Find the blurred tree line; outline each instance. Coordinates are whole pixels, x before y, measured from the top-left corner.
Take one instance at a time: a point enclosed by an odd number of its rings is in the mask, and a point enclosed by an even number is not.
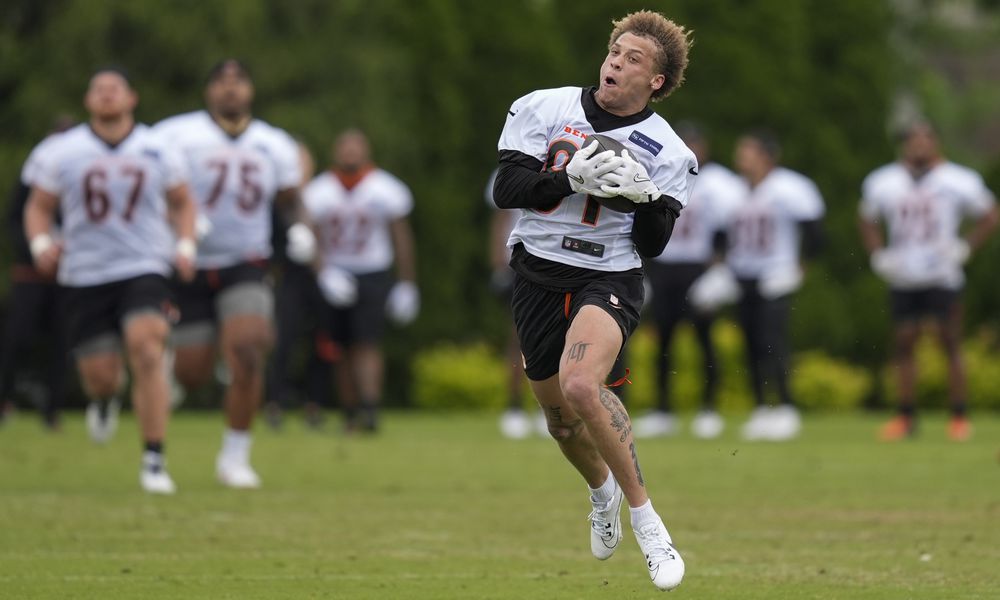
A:
[[[6,0],[0,8],[0,184],[10,187],[30,147],[43,137],[54,114],[67,112],[83,119],[80,102],[88,77],[96,66],[112,62],[129,68],[141,97],[138,118],[147,122],[200,107],[204,76],[209,66],[227,55],[246,59],[256,75],[257,114],[305,140],[323,166],[332,137],[345,127],[358,126],[370,133],[377,162],[410,184],[417,200],[414,215],[423,303],[421,318],[407,331],[393,333],[389,352],[397,393],[406,379],[405,359],[419,348],[438,341],[501,340],[507,328],[506,310],[487,292],[487,228],[490,212],[482,198],[484,183],[496,160],[496,142],[510,102],[536,88],[595,84],[613,19],[638,8],[656,9],[695,31],[686,84],[654,108],[672,122],[687,118],[705,125],[720,162],[728,164],[734,139],[747,128],[768,126],[783,139],[785,164],[816,179],[828,205],[828,243],[823,258],[810,268],[807,284],[795,304],[795,331],[799,348],[817,348],[873,367],[884,359],[887,330],[885,289],[871,274],[854,227],[860,182],[871,169],[894,158],[888,117],[907,64],[896,49],[900,2],[795,0],[663,0],[644,3],[614,0],[509,0],[499,4],[452,0],[240,0]],[[982,299],[970,327],[994,315],[998,295],[984,276],[971,282],[973,297]],[[983,157],[969,157],[975,166],[988,167]],[[994,259],[1000,254],[995,243],[987,250]]]

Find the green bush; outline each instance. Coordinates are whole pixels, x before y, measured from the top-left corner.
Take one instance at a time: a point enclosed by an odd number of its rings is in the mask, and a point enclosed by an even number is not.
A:
[[[795,354],[792,361],[790,383],[794,397],[804,409],[839,409],[859,407],[872,389],[872,378],[864,369],[830,357],[819,350]],[[753,401],[749,386],[742,332],[733,321],[722,319],[714,324],[712,332],[717,354],[717,367],[720,371],[718,407],[721,412],[745,412],[752,407]],[[679,411],[693,411],[699,407],[703,387],[701,354],[692,328],[686,324],[678,328],[673,343],[672,406]],[[629,407],[640,411],[651,408],[655,401],[656,374],[655,369],[656,337],[652,327],[642,327],[630,339],[627,361],[633,383],[627,391]]]
[[[859,407],[872,390],[873,384],[872,377],[865,369],[828,356],[818,350],[796,354],[792,368],[793,372],[790,380],[793,396],[798,404],[804,409],[853,409]]]
[[[442,345],[420,352],[413,362],[413,396],[416,407],[426,409],[502,409],[506,399],[507,371],[501,356],[484,343],[464,346]],[[872,390],[872,377],[862,368],[831,357],[818,350],[795,354],[792,364],[791,385],[796,401],[805,409],[853,409],[859,407]],[[712,332],[716,347],[720,372],[718,407],[720,411],[730,413],[747,412],[753,404],[749,386],[741,331],[733,321],[723,319],[716,322]],[[692,328],[685,324],[678,328],[671,350],[674,354],[672,386],[673,407],[679,412],[690,412],[698,409],[703,388],[701,356]],[[642,326],[630,339],[625,363],[629,367],[631,384],[625,390],[627,404],[633,414],[650,409],[655,403],[656,373],[655,369],[656,337],[652,326]],[[994,378],[994,389],[1000,390],[1000,372]],[[975,385],[987,385],[987,379],[979,377]],[[987,356],[981,353],[979,359],[984,365]]]
[[[718,407],[721,411],[736,412],[749,410],[752,404],[745,367],[742,334],[735,324],[727,320],[721,320],[715,323],[712,332],[717,354],[717,367],[720,371]],[[678,411],[693,411],[699,407],[703,387],[701,354],[692,328],[684,323],[676,330],[671,350],[673,354],[671,388],[672,407]],[[629,409],[635,411],[649,410],[655,404],[657,379],[655,362],[658,345],[654,328],[650,326],[643,326],[636,331],[629,341],[625,363],[629,367],[631,384],[625,392]]]
[[[996,332],[985,329],[979,334],[964,341],[962,345],[967,381],[967,402],[970,408],[1000,410],[1000,371],[997,367],[1000,362],[1000,354],[997,350]],[[917,370],[916,400],[919,407],[940,409],[948,407],[948,373],[946,357],[933,337],[925,334],[918,342],[915,355]],[[891,403],[895,403],[898,398],[895,369],[888,363],[882,370],[882,380]]]
[[[437,346],[420,352],[413,361],[413,395],[415,406],[421,409],[500,409],[505,405],[507,373],[502,359],[483,342],[475,345],[461,346],[450,344]]]

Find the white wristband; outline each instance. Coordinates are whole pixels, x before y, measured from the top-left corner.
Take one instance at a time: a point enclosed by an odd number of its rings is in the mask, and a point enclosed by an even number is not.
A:
[[[195,259],[197,252],[197,246],[195,241],[190,238],[183,238],[177,241],[176,250],[177,255],[192,261]]]
[[[42,233],[31,239],[29,246],[32,257],[36,260],[53,246],[55,243],[52,237],[47,233]]]

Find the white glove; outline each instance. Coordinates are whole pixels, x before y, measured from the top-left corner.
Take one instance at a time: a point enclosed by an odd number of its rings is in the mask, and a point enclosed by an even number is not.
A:
[[[725,264],[719,263],[710,267],[697,279],[693,282],[688,292],[688,297],[692,305],[697,309],[705,313],[714,312],[723,306],[738,301],[741,295],[741,289],[732,272]]]
[[[412,322],[417,317],[420,307],[419,291],[415,283],[408,281],[399,281],[394,285],[389,294],[386,306],[388,316],[397,324],[406,325]]]
[[[294,223],[287,231],[287,236],[286,253],[289,259],[300,264],[309,264],[315,256],[316,252],[317,242],[313,231],[306,225],[302,223]]]
[[[201,241],[210,234],[213,229],[212,221],[202,213],[199,212],[196,217],[195,229],[195,233],[197,241]]]
[[[358,286],[356,278],[350,273],[343,269],[336,267],[324,267],[317,278],[320,290],[325,300],[334,307],[343,308],[354,304],[358,297]]]
[[[629,155],[628,150],[622,150],[622,165],[603,177],[608,183],[601,185],[601,190],[611,196],[622,196],[638,204],[654,201],[660,197],[660,192],[655,184],[651,180],[644,166]]]
[[[603,178],[622,164],[622,158],[615,155],[614,150],[608,150],[594,155],[599,143],[595,140],[588,146],[583,147],[574,154],[565,169],[570,185],[574,192],[583,193],[600,197],[611,197],[616,194],[602,192],[602,185],[608,181]]]
[[[958,238],[944,243],[942,251],[948,262],[962,267],[968,260],[971,254],[971,249],[967,241],[961,238]]]
[[[882,279],[890,283],[893,283],[905,278],[904,266],[901,262],[899,253],[886,248],[881,248],[873,252],[870,257],[870,264],[873,271]]]
[[[773,300],[789,294],[795,291],[801,286],[803,279],[803,273],[801,269],[796,263],[787,267],[769,272],[760,278],[758,285],[758,291],[763,298],[769,300]]]

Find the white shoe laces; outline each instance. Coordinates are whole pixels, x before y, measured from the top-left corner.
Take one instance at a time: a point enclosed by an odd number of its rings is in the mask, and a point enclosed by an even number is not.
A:
[[[594,508],[588,516],[593,530],[602,537],[610,539],[613,535],[612,527],[613,525],[613,515],[609,515],[608,512],[611,508],[616,498],[612,497],[612,499],[604,503],[598,504],[594,503]]]
[[[665,536],[661,534],[661,529],[658,523],[649,523],[634,531],[639,540],[644,551],[649,567],[668,560],[677,560],[677,554],[672,544]]]

